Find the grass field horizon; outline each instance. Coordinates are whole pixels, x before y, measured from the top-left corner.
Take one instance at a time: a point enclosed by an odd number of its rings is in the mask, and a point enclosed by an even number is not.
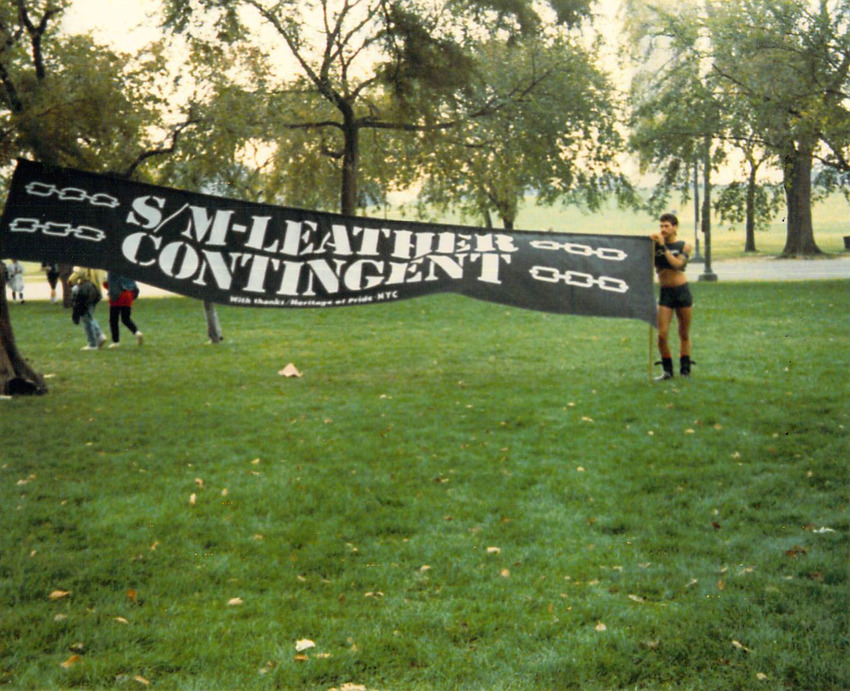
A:
[[[538,206],[531,197],[521,208],[517,218],[516,229],[523,230],[630,235],[647,235],[658,228],[655,216],[646,212],[618,208],[614,201],[605,202],[599,212],[585,212],[573,206]],[[712,218],[712,257],[719,260],[747,257],[779,255],[785,246],[786,232],[784,216],[780,214],[765,230],[757,231],[755,239],[757,252],[753,253],[744,252],[745,237],[743,224],[724,224]],[[845,251],[843,237],[850,234],[850,207],[847,200],[840,194],[833,194],[826,198],[814,203],[812,211],[815,241],[824,253],[831,256]],[[682,203],[678,200],[670,204],[670,210],[678,215],[680,222],[680,238],[704,247],[704,234],[695,232],[693,202]],[[457,214],[430,214],[427,221],[453,223],[468,221]],[[413,218],[412,211],[403,209],[395,209],[395,215],[401,214]]]
[[[694,377],[650,383],[648,326],[636,321],[555,316],[445,295],[367,307],[298,311],[219,308],[226,341],[209,347],[201,303],[184,298],[140,299],[133,313],[147,340],[138,348],[124,332],[120,349],[81,353],[83,334],[61,307],[44,302],[10,305],[18,347],[51,387],[47,396],[0,401],[0,531],[0,685],[16,689],[124,688],[341,690],[794,689],[850,689],[847,567],[850,551],[847,480],[850,281],[695,285]],[[304,376],[290,379],[277,373],[292,361]]]

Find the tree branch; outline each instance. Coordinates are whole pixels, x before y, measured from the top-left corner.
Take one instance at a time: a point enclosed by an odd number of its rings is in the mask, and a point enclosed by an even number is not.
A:
[[[179,138],[185,130],[194,125],[201,123],[201,119],[190,116],[186,121],[177,125],[171,133],[170,138],[170,143],[166,146],[162,146],[157,148],[144,151],[138,154],[134,161],[118,176],[127,179],[132,177],[137,169],[147,160],[156,156],[171,154],[176,150]]]
[[[31,21],[25,0],[16,0],[20,21],[26,29],[30,37],[30,41],[32,49],[33,63],[36,71],[36,75],[39,80],[43,80],[46,76],[46,72],[42,47],[42,39],[48,24],[51,19],[62,12],[62,9],[48,5],[37,26]]]

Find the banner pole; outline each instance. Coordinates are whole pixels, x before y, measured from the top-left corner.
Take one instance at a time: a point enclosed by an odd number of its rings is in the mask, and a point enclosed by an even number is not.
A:
[[[652,324],[649,325],[648,352],[648,378],[651,383],[653,380],[653,334],[654,328]],[[653,276],[654,272],[655,241],[652,241],[652,251],[650,255],[650,278],[651,284],[654,284]]]
[[[653,369],[652,371],[653,363],[653,326],[651,325],[649,326],[648,357],[648,376],[650,383],[653,378]]]

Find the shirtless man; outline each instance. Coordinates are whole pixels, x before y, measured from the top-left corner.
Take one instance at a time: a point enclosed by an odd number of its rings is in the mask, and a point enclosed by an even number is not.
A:
[[[660,232],[650,236],[654,243],[654,263],[660,286],[659,306],[657,315],[658,345],[663,372],[656,380],[666,380],[674,377],[672,354],[669,341],[669,330],[674,313],[677,319],[680,348],[680,375],[689,378],[692,364],[691,358],[690,328],[693,301],[685,271],[693,247],[684,241],[677,240],[678,220],[674,214],[666,213],[660,216]]]

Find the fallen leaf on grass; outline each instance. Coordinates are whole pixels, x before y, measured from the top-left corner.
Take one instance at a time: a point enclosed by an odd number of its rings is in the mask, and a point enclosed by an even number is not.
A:
[[[127,589],[126,596],[129,602],[136,604],[138,600],[138,592],[134,589]]]
[[[126,618],[122,617],[115,617],[114,620],[115,621],[119,623],[125,624],[129,624],[129,622]]]
[[[293,363],[288,363],[285,367],[278,372],[279,376],[290,377],[302,377],[302,374]]]
[[[631,600],[640,603],[644,603],[645,599],[642,597],[637,595],[631,594],[629,594],[628,597]]]
[[[595,630],[598,632],[603,632],[607,630],[607,626],[602,622],[598,622],[596,626],[595,625]]]
[[[789,558],[796,559],[800,555],[806,555],[808,550],[798,545],[796,545],[789,550],[786,550],[786,554]]]
[[[267,674],[271,670],[272,670],[278,665],[273,661],[267,661],[264,667],[259,670],[259,674]]]
[[[757,672],[756,677],[758,680],[763,681],[768,680],[769,678],[766,674],[762,673],[758,673]]]
[[[333,687],[328,691],[368,691],[366,686],[352,683],[344,683],[340,688]]]
[[[293,660],[297,662],[304,662],[309,661],[309,656],[301,654],[300,654],[293,656]]]
[[[828,527],[822,527],[820,528],[812,531],[817,534],[831,533],[836,532],[835,530]]]
[[[190,496],[189,500],[189,504],[193,506],[196,504],[196,494],[194,493],[193,492]]]
[[[228,606],[239,606],[243,604],[244,604],[244,602],[241,598],[237,597],[233,598],[232,598],[227,602]]]
[[[53,590],[49,595],[49,600],[54,601],[67,597],[71,594],[70,591],[60,590]]]
[[[60,666],[65,669],[68,669],[76,664],[80,663],[83,659],[81,656],[74,654],[67,659],[63,662],[62,662]]]
[[[746,647],[738,641],[736,640],[732,640],[732,645],[736,648],[744,651],[748,653],[752,653],[752,650]]]
[[[301,653],[307,650],[314,648],[316,644],[314,641],[307,639],[300,639],[296,641],[295,648],[296,652]]]
[[[509,569],[502,569],[500,572],[500,576],[504,578],[510,578],[511,574]]]
[[[486,552],[489,554],[500,554],[501,552],[501,548],[493,546],[491,546],[486,548]]]
[[[134,681],[145,686],[151,685],[149,681],[143,677],[139,675],[138,675],[134,677]]]
[[[31,473],[28,477],[20,480],[16,483],[18,486],[22,486],[28,484],[36,479],[36,475]]]

